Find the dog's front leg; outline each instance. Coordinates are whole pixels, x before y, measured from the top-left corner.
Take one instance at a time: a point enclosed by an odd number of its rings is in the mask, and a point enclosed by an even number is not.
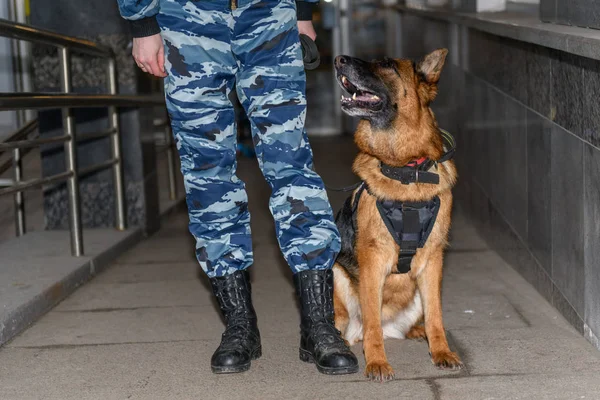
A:
[[[424,313],[425,329],[432,361],[438,368],[449,369],[460,369],[463,365],[458,355],[449,349],[442,318],[441,293],[443,254],[442,249],[434,251],[424,269],[417,278],[418,287],[422,297]]]
[[[386,381],[394,378],[394,372],[387,360],[384,347],[384,342],[381,318],[383,287],[390,268],[386,268],[386,262],[376,248],[370,248],[363,251],[359,258],[360,271],[359,292],[361,311],[363,322],[363,345],[366,364],[365,376],[372,380],[381,381]]]

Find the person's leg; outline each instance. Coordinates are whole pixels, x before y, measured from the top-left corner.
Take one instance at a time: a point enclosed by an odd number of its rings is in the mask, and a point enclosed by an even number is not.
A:
[[[180,157],[190,221],[190,231],[197,241],[196,254],[202,268],[210,278],[227,275],[250,266],[253,260],[247,200],[244,184],[236,175],[236,146],[237,142],[234,109],[228,97],[235,84],[236,62],[230,50],[230,31],[227,25],[231,20],[226,0],[218,1],[187,3],[171,0],[161,2],[161,13],[158,18],[162,28],[162,35],[165,45],[165,66],[169,74],[165,81],[167,106]],[[214,14],[214,22],[209,19]]]
[[[275,220],[277,236],[281,250],[294,274],[294,279],[301,302],[302,314],[300,356],[302,360],[315,362],[321,372],[333,374],[352,373],[358,371],[357,360],[341,338],[333,323],[333,277],[331,269],[340,247],[340,239],[322,180],[313,169],[312,153],[304,127],[306,109],[305,76],[297,26],[295,0],[238,0],[238,8],[233,13],[235,21],[232,49],[238,61],[237,92],[250,120],[259,166],[272,189],[270,208]]]
[[[265,0],[261,1],[239,0],[239,8],[234,12],[235,22],[232,49],[240,64],[240,69],[237,76],[239,97],[251,122],[252,131],[258,162],[265,177],[272,189],[270,208],[275,220],[278,239],[282,253],[294,273],[316,269],[322,270],[331,268],[340,248],[339,234],[335,224],[331,207],[321,178],[313,169],[313,155],[304,127],[306,111],[305,77],[295,15],[295,4],[293,0]]]
[[[201,267],[209,277],[227,323],[227,328],[221,343],[211,360],[213,372],[239,372],[249,368],[251,359],[260,356],[260,340],[254,310],[251,303],[248,275],[245,269],[253,262],[247,197],[243,183],[236,175],[236,134],[234,109],[228,96],[233,89],[238,65],[231,52],[232,18],[228,0],[214,1],[188,2],[177,0],[163,0],[158,18],[165,47],[165,66],[169,76],[165,80],[166,102],[180,157],[190,221],[189,228],[196,240],[196,254]]]

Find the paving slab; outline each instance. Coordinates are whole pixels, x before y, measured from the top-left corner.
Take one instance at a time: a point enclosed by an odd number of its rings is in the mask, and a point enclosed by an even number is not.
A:
[[[116,264],[112,269],[110,274],[101,274],[96,277],[92,283],[96,284],[107,283],[133,283],[154,282],[177,281],[195,281],[201,272],[200,268],[196,260],[191,261],[143,264],[120,264],[117,268]]]
[[[214,342],[185,342],[95,346],[43,349],[26,349],[8,348],[3,350],[0,366],[0,398],[17,400],[38,398],[51,399],[186,399],[196,398],[236,399],[241,397],[251,399],[307,399],[338,398],[342,399],[387,398],[393,394],[393,398],[426,400],[434,398],[428,383],[423,380],[399,380],[386,385],[369,383],[356,375],[334,377],[317,374],[314,365],[303,363],[298,359],[296,344],[286,340],[275,339],[267,341],[262,359],[253,362],[252,368],[246,373],[234,375],[215,375],[210,372],[208,359],[214,348]]]
[[[9,343],[7,347],[47,347],[144,342],[156,342],[190,340],[218,340],[223,330],[221,320],[212,305],[191,307],[161,307],[92,312],[51,312],[21,335]]]
[[[146,244],[137,251],[130,252],[120,257],[117,261],[117,263],[129,264],[141,264],[181,262],[190,262],[195,260],[195,254],[192,247],[190,246],[177,245],[169,247],[163,247],[162,243],[158,241],[153,241],[149,244]],[[182,238],[187,241],[188,238]]]
[[[490,329],[500,329],[523,328],[529,326],[529,322],[520,314],[506,297],[497,293],[485,295],[479,295],[475,297],[468,293],[450,293],[446,290],[443,297],[443,315],[451,315],[451,318],[445,318],[445,327],[450,330],[457,329],[474,328],[481,329],[485,328]]]
[[[567,371],[574,373],[589,371],[595,371],[600,377],[600,353],[588,342],[572,328],[568,325],[561,327],[526,328],[504,329],[455,329],[450,332],[452,339],[462,350],[466,358],[469,371],[474,374],[549,373],[559,374]]]
[[[589,372],[578,374],[567,373],[548,375],[531,373],[522,375],[518,374],[509,374],[494,376],[473,377],[456,379],[440,379],[435,381],[438,395],[437,399],[444,400],[512,400],[546,399],[559,400],[577,400],[581,399],[594,400],[599,398],[600,388],[600,381],[597,374]]]
[[[132,308],[127,304],[117,308],[67,312],[55,310],[46,316],[28,330],[7,345],[12,347],[51,346],[140,342],[156,342],[178,340],[219,340],[223,329],[222,320],[216,308],[208,299],[204,305],[188,306],[157,306]],[[291,293],[287,297],[280,296],[279,299],[265,300],[256,295],[255,307],[259,316],[259,327],[264,338],[286,336],[297,340],[300,318]]]
[[[360,342],[352,348],[359,358],[361,374],[333,377],[317,373],[315,367],[298,361],[299,315],[290,270],[281,256],[274,235],[273,222],[267,207],[269,192],[253,162],[241,160],[240,174],[248,185],[254,235],[255,264],[251,269],[254,302],[263,339],[263,358],[254,362],[250,372],[231,376],[220,376],[210,373],[209,361],[224,328],[207,280],[194,260],[194,243],[187,230],[187,217],[184,211],[171,215],[161,231],[135,248],[0,350],[0,399],[175,399],[202,398],[229,399],[242,397],[250,399],[458,399],[598,399],[600,369],[600,354],[559,315],[524,279],[489,248],[459,211],[455,213],[451,245],[446,257],[443,290],[444,319],[451,349],[458,352],[465,364],[463,371],[441,371],[431,364],[426,343],[406,340],[388,340],[385,344],[388,360],[395,370],[397,379],[384,385],[367,382],[362,375],[365,363]],[[351,183],[352,174],[335,170],[349,167],[322,156],[329,147],[317,142],[315,149],[316,160],[325,160],[325,176],[334,181],[339,174],[339,186]],[[346,194],[331,193],[334,209],[338,209]]]
[[[426,380],[442,378],[448,378],[464,376],[469,373],[465,370],[443,370],[434,366],[429,355],[428,346],[425,341],[391,339],[386,341],[384,345],[389,363],[395,371],[396,379],[401,381],[412,380]],[[365,364],[363,355],[363,347],[361,342],[352,347],[352,351],[358,356],[361,364],[361,374]],[[460,349],[450,342],[451,350],[456,351],[462,356]],[[356,376],[362,379],[362,375]]]
[[[197,306],[212,305],[212,299],[200,284],[194,278],[188,281],[180,280],[127,283],[95,283],[86,286],[56,307],[55,311],[75,311],[80,310],[87,311],[143,308],[156,307],[191,306]]]
[[[70,237],[68,231],[44,231],[28,233],[22,237],[0,243],[0,253],[2,257],[0,264],[0,345],[9,340],[58,303],[79,286],[105,267],[119,254],[141,239],[141,230],[133,230],[120,232],[113,229],[90,229],[83,232],[85,257],[71,257],[70,252]]]

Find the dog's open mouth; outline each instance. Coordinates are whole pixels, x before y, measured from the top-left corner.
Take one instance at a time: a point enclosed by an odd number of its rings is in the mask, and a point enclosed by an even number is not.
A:
[[[341,86],[350,96],[347,97],[342,94],[341,103],[343,108],[361,108],[376,109],[382,102],[381,98],[378,95],[363,88],[359,88],[354,84],[344,75],[339,75],[339,82]]]

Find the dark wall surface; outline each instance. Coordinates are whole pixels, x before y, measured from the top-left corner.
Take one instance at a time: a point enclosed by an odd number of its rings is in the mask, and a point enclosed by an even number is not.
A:
[[[540,9],[542,19],[546,22],[555,22],[555,23],[600,29],[600,9],[597,1],[593,0],[540,0]]]
[[[531,44],[516,41],[439,21],[404,15],[401,26],[403,42],[398,55],[416,58],[438,47],[450,48],[449,60],[463,60],[446,66],[441,79],[440,94],[433,107],[441,126],[455,134],[458,145],[456,159],[460,181],[455,193],[460,207],[464,207],[489,243],[581,332],[594,342],[600,334],[600,125],[600,104],[597,100],[600,87],[600,62]],[[452,52],[458,52],[461,57],[453,57]]]

